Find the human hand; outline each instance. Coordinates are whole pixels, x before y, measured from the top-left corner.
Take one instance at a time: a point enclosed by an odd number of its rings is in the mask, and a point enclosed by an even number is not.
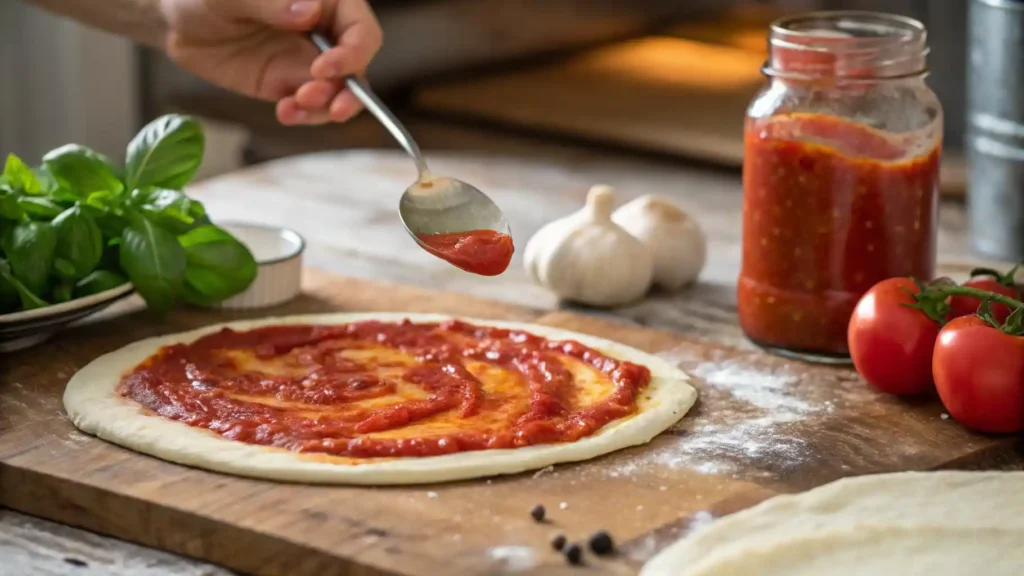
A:
[[[166,52],[178,66],[214,84],[241,94],[276,102],[277,119],[285,125],[314,124],[347,121],[363,108],[354,95],[344,87],[344,76],[363,74],[382,43],[382,31],[366,0],[159,0],[168,25]],[[315,28],[323,32],[338,46],[321,55],[304,33]]]

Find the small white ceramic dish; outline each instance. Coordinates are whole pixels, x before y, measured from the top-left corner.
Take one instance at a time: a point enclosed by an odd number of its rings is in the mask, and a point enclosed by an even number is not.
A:
[[[129,282],[122,285],[96,294],[62,303],[35,309],[0,315],[0,352],[10,352],[27,348],[47,340],[55,333],[69,324],[98,312],[133,292],[133,287]]]
[[[275,306],[292,300],[301,293],[302,264],[305,241],[298,233],[290,229],[250,223],[219,223],[218,225],[235,236],[240,241],[248,247],[255,257],[258,267],[257,277],[247,290],[215,306],[226,309],[254,309]]]

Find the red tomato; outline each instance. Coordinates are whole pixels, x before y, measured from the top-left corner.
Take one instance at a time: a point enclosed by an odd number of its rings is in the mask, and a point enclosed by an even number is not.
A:
[[[912,295],[920,291],[910,278],[891,278],[876,284],[858,302],[848,326],[848,347],[856,370],[869,384],[885,392],[900,395],[922,394],[932,389],[932,350],[941,326],[920,310],[903,305],[916,303]]]
[[[949,414],[962,425],[978,431],[992,433],[1014,433],[1024,430],[1024,337],[1010,335],[994,328],[977,316],[967,316],[952,320],[940,332],[933,356],[933,372],[937,391]]]
[[[996,279],[988,277],[976,277],[965,282],[963,286],[1000,294],[1013,298],[1018,299],[1020,294],[1017,286],[1009,286],[1002,284]],[[982,303],[978,298],[957,295],[950,297],[949,303],[950,307],[950,318],[974,315]],[[1004,322],[1011,312],[1010,308],[1002,304],[989,304],[994,317],[1001,323]]]

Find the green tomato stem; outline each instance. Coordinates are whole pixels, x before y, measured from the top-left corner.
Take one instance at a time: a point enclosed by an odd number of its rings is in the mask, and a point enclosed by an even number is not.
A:
[[[989,268],[975,268],[969,273],[969,277],[972,278],[984,276],[989,276],[995,279],[1000,284],[1004,286],[1013,287],[1015,284],[1015,275],[1020,265],[1018,264],[1004,274],[996,270]]]
[[[1017,309],[1024,306],[1024,302],[1019,301],[1004,295],[969,287],[961,286],[942,286],[933,289],[945,295],[951,296],[956,295],[974,297],[980,300],[987,300],[1004,305],[1013,310]]]

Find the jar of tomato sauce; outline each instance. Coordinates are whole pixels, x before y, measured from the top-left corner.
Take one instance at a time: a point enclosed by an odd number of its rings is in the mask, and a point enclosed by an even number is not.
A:
[[[909,276],[928,281],[934,274],[942,111],[938,98],[926,84],[926,30],[922,24],[906,17],[870,12],[816,12],[783,18],[773,23],[769,35],[769,56],[763,70],[769,81],[748,107],[744,137],[742,266],[738,284],[738,314],[743,331],[754,342],[771,351],[814,361],[848,362],[847,325],[857,301],[874,284],[889,277]]]

